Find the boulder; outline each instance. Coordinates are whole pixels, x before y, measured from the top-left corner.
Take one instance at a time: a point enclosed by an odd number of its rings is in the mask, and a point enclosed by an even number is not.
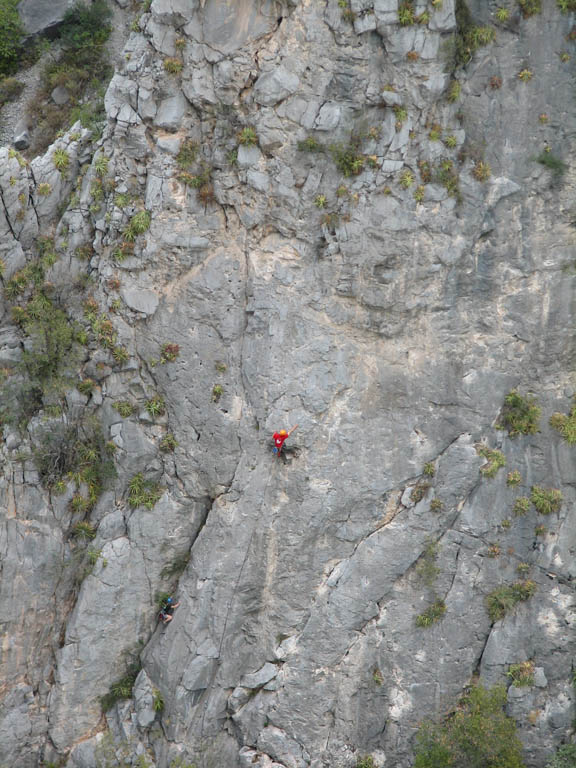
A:
[[[75,4],[75,0],[51,0],[51,2],[45,2],[45,0],[21,0],[18,6],[18,11],[25,33],[32,35],[38,34],[56,26],[61,23],[67,10]]]

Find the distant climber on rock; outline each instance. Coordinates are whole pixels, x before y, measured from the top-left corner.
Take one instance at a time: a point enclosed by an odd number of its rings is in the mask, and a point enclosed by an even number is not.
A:
[[[162,603],[161,610],[159,615],[159,619],[165,624],[169,623],[173,618],[173,613],[176,608],[181,604],[179,603],[174,603],[173,597],[167,597]]]
[[[273,450],[279,459],[283,453],[284,443],[287,439],[295,430],[298,426],[298,423],[288,431],[281,429],[280,431],[273,434],[273,438],[274,445]]]

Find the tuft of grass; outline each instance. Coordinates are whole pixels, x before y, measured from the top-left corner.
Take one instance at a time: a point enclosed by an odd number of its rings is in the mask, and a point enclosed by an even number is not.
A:
[[[462,88],[460,82],[457,80],[452,80],[446,94],[446,98],[448,102],[453,103],[459,100],[461,96],[461,92]]]
[[[521,81],[525,83],[529,82],[532,78],[533,76],[533,72],[527,68],[523,68],[518,74],[518,77]]]
[[[213,386],[211,398],[213,402],[218,403],[220,400],[223,393],[223,388],[221,385],[217,384]]]
[[[430,461],[425,463],[423,469],[423,474],[426,476],[430,477],[434,477],[435,473],[435,465],[433,461]]]
[[[512,438],[520,434],[534,434],[538,432],[541,409],[537,404],[535,398],[531,395],[522,396],[516,390],[512,390],[504,399],[504,403],[497,426],[499,429],[506,429]]]
[[[525,496],[519,496],[515,501],[513,507],[513,514],[516,516],[521,516],[526,515],[530,508],[530,499]]]
[[[489,462],[481,467],[480,471],[484,476],[492,478],[497,474],[498,470],[506,464],[506,459],[503,453],[496,449],[491,449],[486,446],[479,446],[476,451]]]
[[[425,195],[425,188],[423,185],[419,185],[414,192],[413,195],[414,198],[417,203],[422,203],[424,199]]]
[[[457,147],[457,138],[453,135],[449,135],[447,136],[446,136],[443,142],[445,146],[449,149],[453,149]]]
[[[194,164],[197,158],[199,147],[198,143],[190,139],[186,139],[182,144],[176,158],[176,163],[181,170],[189,170]]]
[[[409,189],[413,185],[414,181],[414,175],[410,169],[406,169],[401,172],[399,179],[400,186],[404,189]]]
[[[530,500],[540,514],[547,515],[560,510],[563,500],[563,496],[560,490],[556,489],[547,489],[537,485],[531,487]]]
[[[524,18],[528,18],[537,14],[541,13],[541,0],[517,0],[519,6]]]
[[[134,412],[134,408],[132,404],[128,401],[116,401],[113,405],[114,408],[119,414],[122,418],[127,418],[131,416]]]
[[[333,160],[338,170],[346,177],[358,175],[363,171],[364,167],[365,159],[359,152],[358,147],[356,142],[351,140],[348,144],[332,144],[330,147],[330,152]]]
[[[40,196],[47,196],[51,194],[52,188],[50,184],[46,182],[44,182],[37,185],[37,194]]]
[[[52,161],[54,166],[59,172],[63,174],[67,171],[69,166],[70,160],[68,153],[64,149],[60,148],[56,148],[52,155]]]
[[[496,10],[495,15],[496,20],[500,23],[505,23],[509,20],[510,16],[510,11],[506,8],[501,7]]]
[[[239,133],[237,137],[238,143],[243,146],[256,146],[258,143],[258,138],[256,132],[254,128],[250,126],[245,126]]]
[[[165,401],[161,396],[157,395],[148,400],[145,405],[145,408],[149,415],[153,418],[157,416],[164,415],[166,411]]]
[[[25,84],[12,77],[0,78],[0,109],[5,104],[16,99],[21,94],[25,87]]]
[[[533,661],[525,661],[510,665],[507,675],[511,680],[514,687],[530,687],[534,685],[534,674],[535,666]]]
[[[145,233],[149,228],[151,221],[151,215],[148,211],[144,210],[135,214],[130,221],[129,230],[136,236]]]
[[[93,166],[95,173],[100,177],[104,176],[108,173],[109,163],[109,158],[104,155],[105,154],[100,153],[94,161]]]
[[[431,626],[442,619],[446,612],[446,606],[444,601],[438,598],[431,606],[422,613],[417,616],[415,622],[417,627],[426,628]]]
[[[434,512],[441,512],[444,506],[443,502],[439,499],[435,498],[430,501],[430,510]]]
[[[566,170],[566,164],[559,158],[552,153],[547,147],[535,158],[538,163],[545,166],[548,169],[557,177],[561,176]]]
[[[492,622],[502,619],[508,613],[520,602],[524,602],[534,595],[537,589],[536,582],[529,580],[523,580],[506,585],[502,585],[494,590],[486,596],[485,603],[489,616]]]
[[[491,169],[489,164],[481,160],[477,160],[474,165],[472,170],[472,174],[477,181],[481,182],[485,182],[490,178],[491,174]]]
[[[79,522],[74,525],[71,532],[71,536],[74,538],[80,539],[85,541],[89,541],[94,539],[96,535],[96,531],[95,527],[88,522]]]
[[[522,482],[522,478],[521,474],[519,470],[515,469],[508,473],[506,482],[508,486],[514,487],[518,485]]]
[[[131,508],[144,507],[151,510],[162,496],[162,491],[158,485],[152,481],[145,479],[142,473],[137,473],[130,481],[128,488],[128,503]]]
[[[411,500],[416,503],[420,502],[427,494],[430,487],[430,484],[426,482],[418,482],[413,488],[410,495]]]
[[[169,74],[175,75],[180,73],[183,68],[183,64],[182,60],[174,57],[169,57],[164,60],[164,67],[165,71]]]
[[[297,147],[298,151],[311,153],[315,153],[323,151],[323,147],[314,137],[310,136],[305,139],[298,142]]]
[[[161,441],[159,445],[161,451],[166,453],[169,452],[173,452],[178,445],[177,441],[172,433],[167,433]]]
[[[116,702],[130,698],[132,694],[132,689],[141,668],[139,662],[133,662],[128,668],[125,675],[110,686],[109,692],[100,698],[100,702],[103,714],[109,711]]]
[[[576,405],[573,405],[568,415],[556,412],[550,418],[549,423],[551,427],[559,432],[564,440],[571,445],[576,444]]]
[[[322,194],[318,194],[314,199],[314,204],[317,208],[322,209],[326,206],[327,200],[326,196]]]
[[[165,704],[163,697],[161,693],[158,689],[154,688],[153,691],[153,708],[155,712],[159,712],[163,711]]]
[[[402,26],[408,26],[412,25],[416,23],[416,17],[412,0],[406,0],[400,4],[398,8],[398,23]]]
[[[440,570],[437,565],[437,560],[439,553],[439,544],[431,537],[426,539],[422,553],[415,568],[415,572],[419,580],[428,587],[432,587],[435,582]]]

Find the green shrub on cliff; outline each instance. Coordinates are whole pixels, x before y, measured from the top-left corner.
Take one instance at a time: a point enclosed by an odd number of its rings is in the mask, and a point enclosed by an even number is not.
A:
[[[505,398],[498,425],[499,429],[506,429],[511,437],[521,434],[534,434],[538,431],[541,408],[537,405],[536,400],[533,396],[528,394],[524,396],[520,395],[516,390],[511,390]]]
[[[21,42],[23,31],[17,9],[18,0],[0,0],[0,75],[11,73],[15,69],[19,55],[21,51]]]
[[[505,715],[506,690],[502,685],[487,689],[482,686],[474,686],[461,701],[456,711],[442,723],[427,722],[420,726],[416,741],[416,753],[414,768],[524,768],[521,751],[521,743],[516,733],[516,725],[513,719]]]

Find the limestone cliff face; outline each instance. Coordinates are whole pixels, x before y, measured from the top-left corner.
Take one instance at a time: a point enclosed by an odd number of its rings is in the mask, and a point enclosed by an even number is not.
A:
[[[86,295],[111,322],[125,354],[114,359],[93,335],[79,363],[81,376],[95,381],[89,394],[68,386],[62,417],[43,407],[23,431],[6,424],[2,450],[0,763],[27,768],[63,758],[70,768],[118,764],[169,766],[178,756],[203,768],[348,768],[366,753],[380,766],[410,767],[415,729],[423,718],[447,713],[474,676],[488,685],[506,683],[509,664],[533,659],[537,684],[508,690],[508,712],[517,719],[527,766],[538,767],[572,734],[574,633],[574,449],[547,425],[553,411],[569,412],[574,385],[573,79],[572,17],[544,1],[542,14],[524,20],[517,9],[454,75],[462,90],[457,100],[445,45],[456,29],[454,1],[413,3],[422,23],[399,25],[397,0],[354,0],[345,9],[335,0],[154,0],[131,37],[106,95],[108,126],[95,151],[89,133],[75,128],[28,167],[6,149],[0,150],[0,255],[4,263],[3,286],[36,257],[35,238],[53,233],[60,257],[45,274],[75,320],[86,325]],[[29,452],[43,426],[92,411],[115,447],[116,474],[90,512],[92,562],[79,579],[74,527],[83,517],[73,503],[73,480],[60,496],[44,489]],[[513,388],[535,394],[542,409],[539,433],[512,437],[495,427],[505,396]],[[515,582],[521,562],[538,591],[499,621],[490,619],[483,598],[500,585]],[[0,361],[9,370],[18,362],[25,339],[5,295],[1,305]],[[535,485],[562,490],[563,506],[551,515],[513,515],[513,505]],[[99,698],[125,673],[129,653],[143,664],[130,697],[102,715]],[[267,446],[273,430],[298,423],[296,455],[283,465]],[[129,505],[129,482],[139,474],[162,489],[156,505]],[[156,594],[172,591],[181,603],[169,627],[156,627]],[[501,450],[507,466],[489,478],[478,444]],[[428,629],[414,621],[436,599],[445,600],[446,616]],[[476,0],[469,5],[476,24],[493,25],[497,3]],[[568,166],[562,177],[535,160],[547,147]],[[149,229],[126,235],[138,210],[151,213]],[[53,154],[60,147],[70,158],[66,175],[54,168]],[[421,565],[433,552],[437,574],[423,582]],[[180,346],[175,360],[161,363],[165,343]],[[165,399],[165,414],[144,407],[157,395]],[[124,419],[112,405],[128,400],[134,411]],[[160,450],[168,433],[178,442],[173,453]],[[518,469],[521,485],[507,484],[507,472]]]

